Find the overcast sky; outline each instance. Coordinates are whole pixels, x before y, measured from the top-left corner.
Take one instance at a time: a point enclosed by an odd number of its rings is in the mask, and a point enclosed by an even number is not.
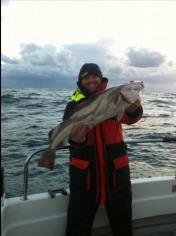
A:
[[[110,85],[114,85],[131,80],[143,80],[148,90],[161,91],[176,92],[176,48],[175,44],[176,40],[176,1],[170,1],[78,1],[34,0],[2,0],[2,53],[1,57],[2,63],[2,80],[3,84],[44,87],[60,86],[68,88],[73,87],[76,81],[79,70],[83,63],[92,62],[99,64],[104,75],[109,78]]]

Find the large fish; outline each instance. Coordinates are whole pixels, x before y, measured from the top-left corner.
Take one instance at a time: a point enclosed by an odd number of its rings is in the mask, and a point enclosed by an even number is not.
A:
[[[124,112],[127,108],[138,100],[140,100],[139,92],[143,89],[144,86],[142,81],[133,81],[126,84],[117,87],[113,87],[98,93],[92,96],[86,100],[77,105],[73,111],[69,119],[56,126],[50,133],[49,147],[43,154],[41,158],[38,163],[38,166],[47,167],[45,168],[53,169],[54,165],[55,155],[56,149],[64,144],[68,141],[72,129],[77,123],[82,123],[89,129],[106,120],[113,117],[117,117],[118,122],[122,117]]]

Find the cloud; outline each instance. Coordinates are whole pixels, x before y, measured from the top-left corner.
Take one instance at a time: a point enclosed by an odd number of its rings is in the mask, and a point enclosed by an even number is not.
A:
[[[73,67],[73,59],[68,51],[64,49],[59,49],[52,45],[45,45],[41,46],[32,43],[30,44],[25,44],[21,45],[21,49],[19,57],[20,57],[18,64],[14,65],[16,61],[9,58],[8,56],[2,55],[2,58],[4,63],[2,66],[2,85],[17,86],[48,87],[54,87],[56,86],[61,87],[65,87],[69,88],[71,86],[73,87],[76,82],[76,77],[73,72],[69,69]]]
[[[27,66],[22,66],[24,67],[11,67],[8,71],[7,68],[2,70],[2,86],[19,87],[28,87],[43,88],[41,87],[48,88],[73,88],[76,83],[76,82],[75,78],[70,78],[70,76],[64,74],[59,72],[59,71],[50,71],[44,70],[43,70],[42,74],[40,69],[35,69],[35,71],[31,65],[31,67]]]
[[[33,66],[33,71],[41,69],[41,71],[45,71],[46,66],[48,71],[59,70],[60,72],[72,75],[77,75],[79,71],[81,66],[85,63],[92,62],[97,63],[102,69],[102,71],[110,76],[119,75],[122,71],[118,58],[112,55],[110,51],[108,50],[106,45],[106,41],[99,42],[90,44],[70,44],[62,46],[56,47],[52,45],[46,45],[40,46],[33,43],[21,45],[20,58],[19,67],[22,69],[25,65]],[[10,60],[3,60],[7,63],[10,63]]]
[[[86,44],[70,44],[57,46],[57,47],[49,44],[47,45],[38,45],[33,43],[27,44],[22,44],[19,57],[18,65],[13,65],[12,62],[15,63],[15,60],[13,60],[4,55],[3,54],[3,58],[5,63],[2,69],[2,76],[4,79],[5,83],[11,83],[11,85],[15,83],[20,84],[25,84],[30,86],[33,84],[39,85],[41,82],[41,86],[53,86],[56,84],[60,83],[61,86],[66,85],[64,86],[68,87],[75,84],[76,87],[76,82],[79,71],[81,67],[84,63],[91,62],[97,63],[100,67],[104,75],[112,78],[118,78],[122,72],[122,69],[119,63],[118,58],[111,54],[107,47],[107,42],[103,41],[98,43]]]
[[[110,77],[115,78],[119,77],[123,71],[122,67],[121,67],[117,65],[113,65],[115,66],[111,66],[108,71],[107,76],[109,75]]]
[[[1,56],[1,61],[5,63],[14,64],[18,64],[19,62],[17,59],[13,58],[13,59],[3,54]]]
[[[42,49],[42,47],[37,45],[33,43],[28,43],[30,44],[22,44],[21,47],[21,55],[26,55],[27,54],[34,53],[34,52]]]
[[[128,65],[136,67],[146,68],[151,67],[157,67],[161,65],[165,60],[165,56],[161,55],[160,53],[149,49],[143,48],[138,49],[133,47],[128,49],[126,54],[128,58]]]
[[[74,57],[77,58],[77,70],[85,63],[94,62],[92,63],[97,63],[100,67],[105,75],[114,76],[114,75],[119,76],[122,70],[122,69],[120,65],[119,59],[113,55],[112,54],[108,47],[110,42],[106,40],[102,40],[95,43],[79,44],[64,45],[66,46],[64,47],[71,51]],[[116,73],[115,74],[115,69],[117,69]]]
[[[90,43],[91,44],[85,44],[82,43],[78,44],[65,45],[65,47],[73,53],[73,55],[77,56],[77,58],[79,58],[80,63],[84,63],[89,62],[98,61],[99,64],[104,64],[104,60],[106,56],[107,53],[105,49],[102,45]]]
[[[55,69],[60,71],[64,73],[73,73],[76,66],[76,58],[74,57],[72,52],[68,49],[62,46],[63,47],[56,48],[55,46],[51,45],[47,45],[39,46],[35,44],[31,43],[33,44],[23,44],[21,47],[21,53],[20,51],[21,58],[21,62],[23,63],[27,63],[34,66],[34,68],[38,66],[43,67],[48,67],[48,70],[55,68]]]
[[[25,44],[21,45],[21,49],[20,53],[21,57],[21,63],[26,63],[30,64],[34,66],[44,66],[55,67],[57,66],[57,62],[55,54],[56,50],[56,49],[54,46],[50,45],[44,47],[31,43],[33,44]]]
[[[63,71],[67,71],[67,72],[75,74],[77,69],[78,69],[77,63],[77,59],[75,55],[74,56],[72,51],[68,49],[63,47],[59,52],[57,52],[56,56],[57,60],[57,64],[59,68]]]
[[[97,43],[87,44],[71,44],[54,46],[49,44],[47,45],[38,45],[33,43],[21,45],[20,55],[18,60],[4,55],[2,55],[2,60],[4,63],[2,66],[2,84],[11,84],[11,86],[15,86],[15,84],[23,86],[48,87],[66,87],[64,88],[76,87],[76,82],[79,71],[82,65],[87,62],[93,62],[99,64],[104,76],[109,78],[110,86],[126,82],[132,80],[143,80],[145,84],[153,84],[156,89],[161,88],[161,83],[165,87],[173,89],[176,81],[176,75],[175,64],[165,61],[165,58],[159,52],[155,52],[148,49],[143,49],[137,50],[133,48],[128,49],[128,54],[129,60],[127,64],[125,59],[119,58],[110,51],[108,47],[109,43],[105,41],[98,41]]]

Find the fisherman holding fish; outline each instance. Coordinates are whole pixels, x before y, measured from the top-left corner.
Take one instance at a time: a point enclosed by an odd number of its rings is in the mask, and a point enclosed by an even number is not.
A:
[[[106,89],[108,81],[103,75],[98,65],[93,63],[85,63],[82,67],[79,73],[77,85],[78,87],[74,93],[66,107],[63,118],[63,123],[57,126],[49,133],[50,141],[50,146],[39,162],[39,166],[47,167],[51,169],[54,167],[55,153],[55,149],[59,146],[63,144],[62,141],[67,139],[70,144],[70,193],[67,218],[66,236],[90,236],[94,219],[99,205],[103,205],[106,209],[113,236],[132,236],[132,197],[130,176],[129,161],[127,154],[127,147],[123,139],[122,124],[130,125],[135,123],[141,118],[143,111],[139,97],[139,92],[143,86],[141,82],[133,83],[112,88]]]

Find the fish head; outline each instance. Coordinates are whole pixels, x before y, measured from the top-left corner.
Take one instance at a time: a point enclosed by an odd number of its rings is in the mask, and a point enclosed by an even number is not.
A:
[[[130,81],[129,83],[122,85],[119,87],[120,91],[120,93],[122,97],[127,103],[132,104],[136,101],[139,100],[140,100],[139,92],[143,90],[144,89],[144,85],[143,81]]]

